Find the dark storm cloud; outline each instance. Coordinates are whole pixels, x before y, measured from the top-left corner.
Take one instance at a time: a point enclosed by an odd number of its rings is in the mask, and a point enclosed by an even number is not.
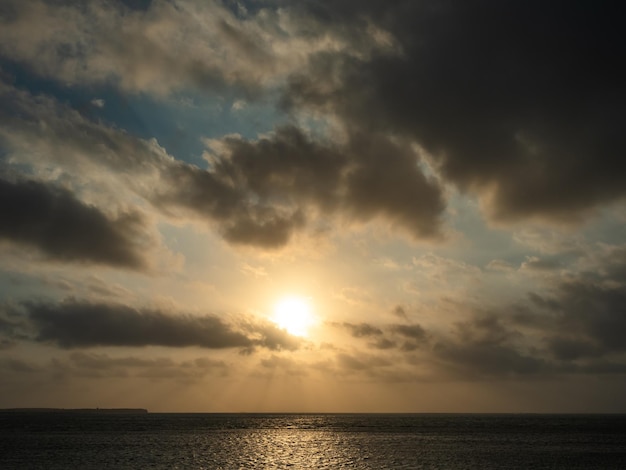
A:
[[[367,222],[377,217],[381,217],[407,230],[416,238],[439,236],[440,215],[444,207],[443,197],[439,187],[420,172],[414,152],[406,146],[397,144],[387,137],[355,135],[344,145],[314,141],[298,128],[288,126],[279,128],[271,135],[255,141],[248,141],[234,137],[226,137],[220,141],[221,152],[214,157],[210,171],[204,171],[182,166],[167,178],[171,181],[170,189],[162,197],[164,203],[190,209],[201,215],[207,215],[220,222],[222,235],[230,242],[271,248],[285,245],[293,233],[304,228],[307,221],[303,211],[310,207],[318,209],[323,216],[334,214]]]
[[[212,349],[239,348],[250,351],[256,347],[265,347],[271,349],[295,349],[298,345],[298,340],[269,324],[248,322],[237,327],[213,315],[196,316],[181,314],[177,315],[149,309],[136,309],[125,305],[89,303],[70,300],[59,304],[27,303],[23,306],[27,311],[37,341],[54,343],[64,348],[76,348],[98,346],[124,346],[137,347],[149,345],[175,347],[195,346]]]
[[[147,10],[150,6],[153,0],[120,0],[122,4],[126,5],[129,9],[134,10]]]
[[[359,59],[340,53],[324,52],[311,59],[309,68],[293,76],[284,102],[293,107],[310,107],[340,116],[349,127],[378,132],[387,132],[415,140],[432,155],[442,175],[463,190],[476,191],[484,197],[489,214],[497,220],[508,221],[531,217],[572,220],[581,217],[581,211],[626,196],[622,174],[626,173],[625,147],[626,107],[625,75],[621,59],[625,54],[626,43],[621,39],[621,6],[614,2],[549,2],[529,1],[495,2],[453,0],[414,2],[308,2],[301,7],[331,28],[358,26],[366,16],[394,35],[400,52]]]
[[[255,210],[253,216],[249,213],[239,213],[234,216],[222,230],[222,234],[226,240],[233,244],[238,244],[249,245],[268,249],[280,247],[288,244],[293,233],[298,229],[304,226],[304,217],[300,211],[296,210],[291,214],[284,215],[273,209],[268,208],[264,210]]]
[[[440,222],[439,218],[445,207],[441,188],[434,181],[427,178],[418,167],[415,152],[407,145],[393,141],[390,137],[381,135],[360,133],[352,136],[350,143],[355,165],[354,170],[349,173],[347,179],[347,194],[346,201],[349,209],[358,218],[366,221],[378,215],[382,216],[398,226],[406,229],[416,238],[427,238],[439,236]]]
[[[341,144],[313,140],[295,126],[280,127],[270,136],[254,141],[247,141],[237,137],[226,137],[220,141],[220,150],[215,159],[214,175],[224,181],[232,181],[236,187],[244,188],[261,200],[277,206],[314,206],[324,213],[336,213],[365,222],[380,217],[407,231],[417,238],[430,238],[439,236],[441,214],[445,206],[441,188],[421,172],[418,165],[418,156],[410,146],[385,135],[372,133],[366,135],[360,132],[349,134],[347,143]],[[288,227],[296,226],[301,219],[296,218],[294,223],[282,222]]]
[[[332,209],[336,207],[342,174],[348,166],[349,156],[332,144],[313,141],[300,129],[294,126],[279,127],[272,135],[251,142],[234,136],[228,136],[219,141],[228,150],[218,155],[219,159],[216,163],[216,173],[231,180],[235,185],[247,187],[252,192],[265,199],[274,199],[278,202],[295,202],[307,198],[315,200],[325,209]]]
[[[142,218],[136,213],[123,214],[116,219],[110,219],[97,208],[82,203],[69,191],[34,181],[21,181],[13,182],[0,179],[0,238],[18,244],[30,246],[40,250],[51,258],[66,261],[92,262],[133,269],[145,269],[146,265],[139,240],[144,229]]]
[[[156,206],[165,211],[174,208],[182,209],[201,217],[217,222],[217,227],[224,238],[232,244],[247,245],[265,248],[277,248],[286,245],[294,232],[305,225],[304,215],[297,208],[283,209],[267,204],[264,199],[259,200],[251,189],[246,186],[245,182],[233,182],[232,175],[220,166],[214,170],[206,171],[193,166],[173,161],[162,175],[167,184],[157,190],[156,194],[148,196]]]

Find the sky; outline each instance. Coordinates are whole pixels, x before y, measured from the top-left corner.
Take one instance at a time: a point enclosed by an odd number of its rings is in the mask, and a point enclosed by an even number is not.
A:
[[[3,0],[0,9],[0,407],[138,407],[156,411],[223,412],[626,412],[626,84],[622,16],[616,1],[374,0],[85,0]]]

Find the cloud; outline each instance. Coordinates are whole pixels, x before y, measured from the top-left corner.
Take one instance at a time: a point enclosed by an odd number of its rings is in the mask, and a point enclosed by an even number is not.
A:
[[[624,55],[624,43],[618,39],[620,13],[616,6],[572,4],[568,2],[509,2],[489,4],[453,0],[445,2],[362,2],[357,7],[350,2],[322,2],[320,9],[329,27],[357,27],[368,14],[381,29],[392,34],[401,53],[378,53],[364,60],[326,51],[311,57],[307,68],[292,76],[284,101],[293,109],[309,109],[338,117],[348,128],[371,132],[384,132],[416,142],[430,155],[433,167],[445,180],[481,197],[484,209],[492,220],[506,222],[533,219],[575,222],[595,207],[624,198],[626,189],[621,177],[624,173],[624,102],[623,73],[619,57]]]
[[[456,331],[438,340],[433,347],[434,358],[439,361],[442,371],[467,378],[482,379],[497,377],[510,377],[541,374],[550,371],[550,366],[544,358],[535,356],[528,348],[524,347],[524,338],[516,331],[510,328],[505,317],[497,315],[476,315],[469,320],[458,324]]]
[[[272,209],[268,209],[260,211],[255,211],[254,215],[246,214],[242,216],[238,215],[226,226],[222,232],[225,239],[233,244],[238,244],[249,245],[264,248],[275,248],[285,246],[289,241],[294,231],[304,225],[304,218],[301,212],[297,211],[287,215],[283,215]]]
[[[211,222],[227,241],[233,244],[248,245],[264,248],[278,248],[287,244],[295,233],[308,227],[308,217],[325,218],[333,216],[366,222],[380,217],[418,238],[435,238],[440,236],[441,213],[444,206],[442,193],[436,182],[425,177],[418,168],[416,152],[384,136],[354,136],[344,145],[313,140],[300,129],[293,126],[280,127],[272,134],[254,141],[228,136],[212,142],[214,152],[206,169],[175,160],[154,140],[146,141],[100,123],[90,121],[75,111],[49,97],[36,96],[0,83],[0,100],[6,105],[0,113],[0,133],[13,162],[26,164],[44,177],[60,179],[91,194],[91,200],[124,206],[140,197],[166,216],[192,217]],[[57,165],[53,174],[49,172],[50,165]]]
[[[481,379],[497,377],[512,377],[542,374],[549,369],[545,360],[520,352],[515,348],[505,344],[457,343],[440,343],[436,350],[437,358],[443,361],[445,365],[451,368],[451,373],[458,377],[477,379]]]
[[[345,353],[339,353],[336,358],[336,361],[340,368],[348,371],[349,372],[374,370],[380,368],[385,368],[392,365],[392,362],[380,356],[362,355],[358,357],[354,355]]]
[[[311,137],[297,127],[287,126],[255,141],[230,136],[216,140],[215,165],[208,171],[176,163],[154,142],[143,141],[57,111],[48,131],[34,127],[33,111],[12,112],[9,127],[26,134],[36,133],[59,146],[94,149],[93,143],[104,144],[107,165],[154,171],[142,183],[142,195],[162,210],[183,210],[211,220],[228,242],[274,249],[282,246],[322,214],[362,222],[381,219],[419,239],[441,238],[441,216],[445,208],[443,181],[479,195],[491,219],[506,222],[539,217],[556,221],[579,219],[595,206],[623,198],[621,140],[623,93],[618,71],[619,38],[610,39],[616,17],[607,11],[524,2],[480,8],[471,2],[450,1],[436,7],[432,2],[402,3],[379,2],[319,2],[294,5],[282,2],[263,3],[255,8],[234,11],[219,2],[156,1],[135,10],[117,2],[88,2],[80,9],[73,2],[11,2],[2,10],[1,54],[66,83],[112,83],[124,90],[163,93],[190,87],[238,86],[248,90],[280,90],[287,79],[283,102],[295,112],[330,118],[343,136],[342,141]],[[45,98],[31,99],[29,104],[46,108]],[[580,25],[592,33],[581,42]],[[132,147],[124,159],[114,155]],[[159,158],[140,158],[160,152]]]
[[[272,354],[269,358],[262,359],[260,362],[260,366],[271,371],[272,375],[278,371],[283,372],[290,376],[306,376],[307,372],[306,367],[301,363],[293,359]]]
[[[198,381],[208,375],[228,375],[229,365],[223,361],[204,358],[198,358],[190,360],[176,361],[166,357],[117,356],[101,353],[73,352],[66,357],[54,357],[48,362],[32,362],[11,358],[0,358],[0,370],[14,381],[18,376],[29,375],[36,375],[40,379],[50,373],[57,380],[64,378],[78,378],[101,379],[121,378],[128,379],[134,377],[139,378],[193,381]]]
[[[626,342],[618,332],[626,326],[626,316],[623,306],[626,299],[626,279],[623,274],[626,263],[623,246],[600,245],[578,258],[573,268],[552,279],[543,292],[529,292],[528,297],[530,304],[518,314],[513,316],[513,321],[519,326],[532,329],[537,334],[541,336],[548,353],[553,357],[561,361],[584,361],[596,358],[607,360],[622,356],[626,351]]]
[[[394,141],[391,137],[378,134],[351,134],[345,144],[313,140],[297,127],[284,125],[270,135],[252,142],[233,135],[210,142],[213,152],[210,160],[215,166],[215,174],[225,181],[229,179],[239,187],[246,187],[251,193],[274,206],[301,207],[311,206],[324,214],[337,213],[345,218],[351,218],[365,222],[381,217],[397,227],[404,229],[416,238],[436,238],[440,236],[441,214],[445,206],[442,190],[435,181],[426,177],[418,166],[418,155],[411,147]],[[293,208],[291,214],[299,214]]]
[[[380,337],[375,340],[375,341],[368,343],[369,347],[381,350],[391,349],[396,347],[396,343],[393,341],[389,339],[384,337]]]
[[[485,268],[490,271],[505,272],[503,273],[511,272],[515,270],[514,266],[510,263],[504,260],[498,259],[494,259],[487,264]]]
[[[105,100],[100,98],[95,98],[90,101],[90,103],[91,105],[97,108],[103,108],[105,105]]]
[[[357,338],[366,337],[379,336],[383,334],[382,330],[372,325],[365,323],[356,324],[348,323],[343,323],[342,326],[348,329],[353,337]]]
[[[416,324],[410,325],[391,325],[391,331],[405,337],[418,340],[424,339],[426,336],[426,332],[421,326]]]
[[[404,320],[408,320],[408,314],[407,316],[406,308],[401,305],[397,305],[392,311],[392,314],[397,317]]]
[[[71,85],[93,85],[112,84],[126,91],[164,95],[184,89],[222,90],[231,85],[250,97],[257,96],[263,88],[273,86],[291,72],[303,67],[309,54],[322,50],[350,50],[355,44],[330,31],[317,28],[312,19],[297,22],[288,8],[259,8],[234,12],[223,2],[210,0],[205,2],[189,0],[143,2],[140,8],[123,1],[102,2],[95,0],[81,2],[45,0],[22,1],[7,0],[0,11],[0,54],[14,61],[23,63],[40,75]]]
[[[527,256],[525,261],[521,264],[520,269],[526,270],[539,271],[552,271],[560,268],[561,264],[558,260],[554,259],[544,259],[534,256]]]
[[[34,330],[34,337],[36,341],[56,344],[63,348],[81,348],[99,346],[137,347],[148,346],[186,347],[195,346],[211,349],[238,348],[250,352],[256,347],[263,347],[275,350],[282,349],[294,349],[298,347],[298,340],[282,331],[267,323],[248,321],[242,322],[238,325],[228,323],[214,315],[192,315],[167,313],[159,310],[139,309],[119,304],[92,303],[70,299],[58,304],[50,303],[25,303],[24,307]]]
[[[434,335],[434,358],[441,361],[455,373],[473,377],[513,376],[531,374],[559,376],[565,374],[622,374],[626,361],[626,341],[621,333],[626,327],[626,315],[623,307],[626,301],[626,284],[621,272],[625,263],[619,246],[603,246],[577,260],[578,265],[586,265],[594,271],[569,271],[545,280],[540,291],[528,293],[526,302],[521,300],[503,305],[487,313],[472,312],[471,318],[458,324],[453,332]]]
[[[353,336],[364,340],[365,352],[354,352],[336,359],[344,366],[357,373],[381,378],[379,365],[358,359],[376,350],[377,358],[392,363],[385,369],[397,378],[414,381],[418,370],[425,380],[478,380],[562,377],[577,375],[620,375],[626,370],[626,342],[622,333],[626,327],[626,282],[623,274],[626,259],[623,255],[623,246],[599,244],[593,247],[587,244],[585,253],[579,253],[550,277],[543,278],[534,290],[521,297],[507,296],[495,304],[492,298],[473,297],[471,302],[460,300],[452,305],[461,320],[456,323],[447,321],[429,323],[428,329],[418,324],[390,324],[374,326],[368,323],[358,324],[347,323],[334,325],[347,329]],[[522,273],[509,271],[514,278]],[[404,368],[404,364],[412,364],[413,368]],[[442,263],[433,263],[438,268]]]
[[[605,286],[579,280],[562,284],[555,299],[559,306],[556,315],[554,336],[549,340],[550,348],[555,355],[560,357],[567,356],[603,355],[626,351],[626,340],[621,332],[626,328],[626,314],[624,307],[626,300],[626,286]]]
[[[386,325],[379,327],[366,323],[355,324],[347,322],[331,324],[348,330],[353,338],[368,339],[367,347],[380,350],[387,350],[398,349],[402,351],[414,351],[428,342],[428,334],[420,325],[414,324],[409,325],[399,324]]]
[[[274,248],[286,245],[293,231],[304,226],[303,214],[296,208],[291,211],[272,206],[257,198],[247,186],[236,187],[226,173],[206,170],[175,160],[154,140],[147,141],[130,135],[123,131],[90,121],[75,111],[46,96],[35,96],[7,85],[0,83],[0,135],[13,163],[24,164],[45,178],[63,179],[66,186],[79,188],[95,202],[121,208],[136,204],[139,197],[167,216],[186,217],[193,216],[215,224],[224,237],[233,244],[243,244]],[[55,168],[54,172],[48,171],[52,164]],[[66,191],[65,198],[73,197]]]
[[[228,365],[223,361],[204,358],[184,361],[175,361],[170,358],[148,358],[129,356],[115,357],[108,354],[79,352],[72,352],[66,361],[58,362],[59,371],[77,376],[83,376],[95,378],[126,377],[143,377],[153,379],[188,379],[197,380],[206,375],[216,374],[223,375],[228,372]]]
[[[143,270],[148,267],[143,254],[146,246],[145,222],[138,212],[123,213],[113,220],[96,208],[82,203],[69,191],[35,181],[19,181],[13,182],[0,179],[0,211],[3,215],[0,219],[0,239],[8,240],[16,244],[34,247],[53,259],[64,261],[100,263],[118,267]]]

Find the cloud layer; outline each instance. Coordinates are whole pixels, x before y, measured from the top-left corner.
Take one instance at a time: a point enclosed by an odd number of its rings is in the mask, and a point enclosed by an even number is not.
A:
[[[136,347],[151,346],[184,347],[194,346],[211,349],[237,348],[248,352],[257,347],[263,347],[275,350],[297,348],[299,341],[270,323],[243,319],[235,323],[230,323],[215,315],[190,315],[179,312],[171,313],[150,309],[139,309],[121,304],[95,303],[70,299],[60,303],[24,303],[20,310],[25,311],[20,321],[19,311],[9,310],[9,314],[1,324],[9,335],[15,335],[19,329],[24,329],[22,336],[30,334],[35,341],[56,344],[62,348],[117,347]]]
[[[363,0],[268,1],[168,0],[137,1],[7,0],[0,5],[0,250],[9,260],[0,272],[0,366],[18,386],[22,377],[141,377],[155,380],[225,375],[235,370],[224,358],[233,358],[250,376],[276,386],[275,377],[304,384],[392,385],[461,382],[464,386],[597,379],[622,383],[626,373],[626,252],[624,239],[626,100],[621,12],[609,2],[439,0],[409,1]],[[294,338],[265,319],[270,300],[291,290],[308,290],[320,320],[307,340]],[[164,346],[172,359],[150,356]],[[208,358],[189,359],[199,347]],[[243,315],[191,313],[196,312],[247,312]],[[168,137],[180,131],[180,146]]]
[[[23,181],[11,182],[0,179],[0,239],[9,240],[16,243],[35,247],[53,259],[64,261],[87,262],[101,263],[119,267],[141,270],[148,266],[143,254],[145,243],[141,243],[142,234],[145,230],[142,218],[136,213],[123,214],[115,219],[110,219],[95,207],[86,205],[76,199],[71,192],[33,181]]]
[[[382,130],[416,141],[431,155],[433,164],[447,180],[463,190],[479,194],[490,217],[503,222],[539,217],[545,220],[579,220],[582,211],[624,197],[625,186],[618,175],[623,174],[624,124],[624,73],[618,58],[624,54],[623,41],[619,41],[619,12],[604,3],[591,6],[566,2],[508,2],[497,5],[463,1],[386,3],[373,1],[359,4],[358,15],[368,10],[380,18],[381,27],[393,32],[402,54],[379,54],[368,60],[356,60],[341,53],[321,53],[311,58],[308,69],[292,76],[284,100],[293,107],[305,107],[336,115],[349,126],[356,126],[369,132]],[[347,7],[351,2],[327,3],[324,12],[330,27],[358,24],[360,18]]]

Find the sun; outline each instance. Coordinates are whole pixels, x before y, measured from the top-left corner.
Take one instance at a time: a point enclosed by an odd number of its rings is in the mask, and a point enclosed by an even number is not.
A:
[[[292,296],[283,298],[277,302],[274,308],[274,313],[272,319],[279,327],[285,330],[289,333],[296,336],[307,336],[309,328],[314,324],[314,318],[310,303],[307,299],[301,297]]]

